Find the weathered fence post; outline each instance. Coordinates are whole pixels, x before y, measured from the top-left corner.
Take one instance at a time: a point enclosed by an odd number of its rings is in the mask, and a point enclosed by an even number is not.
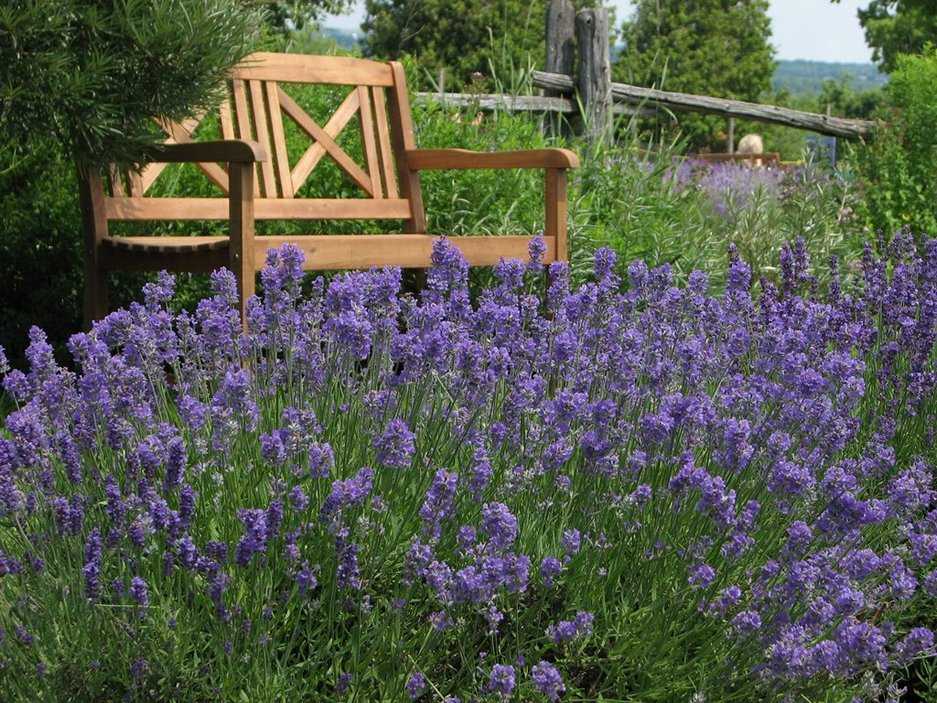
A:
[[[585,136],[591,141],[603,140],[608,135],[611,110],[611,72],[609,48],[609,33],[608,12],[605,7],[581,10],[576,16],[575,23],[576,35],[579,53],[578,90],[584,113]]]
[[[575,62],[575,9],[571,0],[552,0],[547,8],[546,29],[546,52],[545,71],[550,72],[572,75]],[[543,95],[551,96],[560,95],[560,91],[546,90]]]
[[[438,77],[437,86],[440,98],[440,100],[444,102],[445,98],[446,69],[447,68],[441,66],[438,71]]]

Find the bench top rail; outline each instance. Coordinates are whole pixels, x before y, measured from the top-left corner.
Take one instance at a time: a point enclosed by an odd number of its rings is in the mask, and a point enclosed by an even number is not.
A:
[[[412,219],[414,182],[418,188],[418,177],[407,174],[409,189],[400,188],[401,146],[413,144],[409,105],[399,103],[408,100],[402,70],[394,64],[355,58],[260,52],[250,55],[233,70],[227,83],[227,95],[216,111],[219,134],[210,136],[228,144],[226,150],[196,148],[206,128],[196,134],[210,113],[198,114],[183,122],[158,123],[165,135],[165,161],[178,161],[182,152],[206,159],[195,164],[218,190],[218,205],[206,203],[207,198],[148,198],[154,184],[166,170],[167,163],[157,161],[126,177],[112,170],[106,206],[108,219],[201,219],[200,215],[223,218],[223,197],[229,190],[226,156],[235,155],[229,161],[240,160],[254,152],[263,157],[254,159],[254,194],[261,212],[270,218],[337,219],[368,217],[383,219]],[[345,179],[357,189],[357,197],[307,199],[296,196],[314,175],[315,168],[326,159],[335,163]],[[316,120],[288,90],[290,84],[331,85],[344,96],[328,120]],[[301,154],[290,154],[287,147],[288,124],[310,141]],[[352,155],[341,143],[342,132],[348,129],[358,129],[361,154]],[[251,146],[238,150],[235,141],[249,142]],[[305,204],[291,204],[295,198]]]

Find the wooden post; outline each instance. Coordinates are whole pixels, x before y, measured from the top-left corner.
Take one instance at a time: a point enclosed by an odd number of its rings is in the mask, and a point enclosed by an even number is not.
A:
[[[545,222],[544,233],[545,237],[555,239],[555,259],[561,261],[568,261],[567,224],[568,213],[567,192],[567,171],[563,169],[548,168],[545,172]]]
[[[230,163],[229,168],[229,208],[230,228],[229,265],[237,280],[241,321],[245,331],[247,326],[247,302],[255,294],[255,278],[254,203],[250,195],[253,191],[255,181],[254,164]]]
[[[735,153],[735,117],[729,117],[728,122],[728,144],[727,153],[731,155]]]
[[[608,12],[605,7],[580,10],[576,17],[575,23],[577,42],[579,49],[579,65],[578,82],[579,96],[583,106],[586,137],[592,142],[604,140],[610,130],[611,96],[611,68],[610,64]]]
[[[410,169],[406,161],[406,151],[416,149],[407,85],[403,67],[399,62],[394,61],[389,63],[392,68],[394,83],[389,92],[390,96],[389,105],[390,110],[391,138],[398,169],[398,180],[402,198],[410,200],[411,216],[404,224],[404,233],[426,233],[426,220],[421,191],[419,172]]]
[[[108,223],[106,217],[104,203],[105,195],[101,176],[91,168],[83,169],[78,167],[79,199],[84,237],[84,261],[85,283],[83,307],[83,320],[85,329],[90,329],[92,322],[105,316],[108,311],[108,299],[105,272],[101,267],[100,254],[102,240],[108,235]]]
[[[570,0],[552,0],[547,8],[546,31],[546,53],[545,70],[549,72],[573,75],[575,59],[575,8]],[[552,96],[560,95],[559,91],[546,90],[543,95]]]

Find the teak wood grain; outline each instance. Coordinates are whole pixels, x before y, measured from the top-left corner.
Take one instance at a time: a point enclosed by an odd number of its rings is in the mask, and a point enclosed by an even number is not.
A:
[[[121,173],[109,168],[106,180],[96,173],[80,172],[80,199],[84,223],[86,264],[85,323],[107,314],[106,272],[111,270],[208,272],[226,265],[237,277],[241,318],[246,319],[246,306],[255,289],[255,275],[270,249],[289,242],[305,251],[307,271],[380,266],[429,267],[435,236],[428,235],[420,179],[420,170],[483,168],[535,168],[544,170],[544,233],[546,262],[567,259],[567,170],[579,166],[575,153],[560,149],[484,153],[453,149],[418,150],[403,65],[354,58],[255,53],[231,71],[226,96],[218,107],[218,140],[202,141],[204,113],[177,123],[159,123],[167,138],[151,155],[151,162],[139,172]],[[404,234],[258,236],[255,231],[255,220],[343,220],[401,220]],[[119,236],[108,231],[110,221],[215,220],[228,221],[228,236]],[[450,236],[471,265],[494,265],[502,258],[526,258],[531,236]],[[220,190],[219,197],[153,197],[148,191],[172,163],[194,163]],[[331,116],[321,125],[283,87],[295,83],[343,86],[349,91]],[[324,158],[330,159],[357,190],[357,197],[297,198]],[[287,119],[312,141],[304,151],[291,159],[287,146]],[[355,157],[339,142],[342,132],[357,117],[362,155]]]

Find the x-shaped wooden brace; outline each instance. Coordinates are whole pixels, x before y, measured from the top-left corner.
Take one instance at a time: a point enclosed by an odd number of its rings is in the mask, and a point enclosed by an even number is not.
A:
[[[335,139],[360,107],[359,93],[354,89],[345,99],[323,128],[318,125],[288,94],[278,87],[278,97],[281,108],[315,141],[298,161],[291,173],[291,178],[294,192],[298,191],[308,176],[324,155],[328,154],[369,196],[376,197],[368,174],[336,143]]]
[[[207,113],[204,112],[180,123],[161,121],[157,120],[157,122],[169,138],[163,142],[168,145],[193,142],[193,136],[197,128]],[[218,186],[224,193],[228,194],[228,177],[224,169],[216,163],[209,162],[196,164],[214,184]],[[168,164],[154,163],[147,166],[140,174],[139,181],[134,190],[139,188],[141,197],[159,176]]]

